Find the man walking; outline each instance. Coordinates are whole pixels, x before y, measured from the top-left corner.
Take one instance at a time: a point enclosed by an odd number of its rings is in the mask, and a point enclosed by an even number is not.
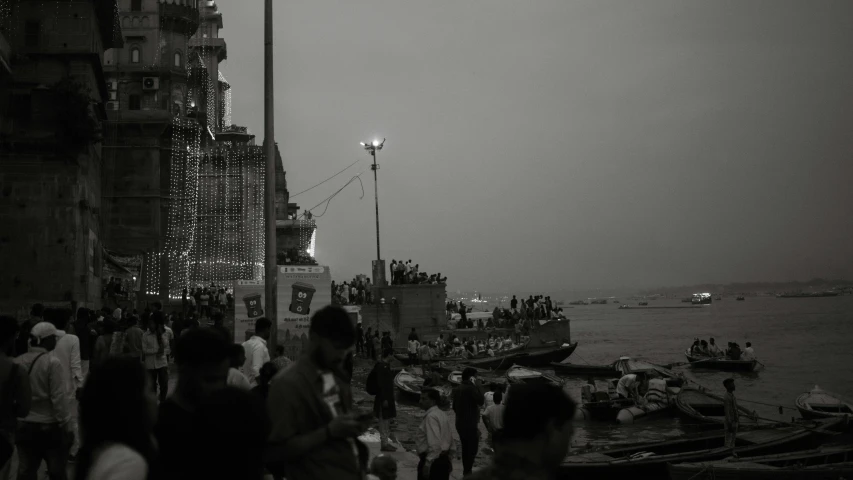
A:
[[[722,382],[727,391],[724,396],[725,428],[725,446],[733,448],[735,447],[736,436],[739,424],[739,413],[736,399],[734,394],[735,388],[734,378],[728,378]]]
[[[394,393],[393,375],[390,369],[390,364],[394,358],[393,355],[393,350],[387,349],[382,352],[381,358],[374,366],[373,370],[369,375],[367,381],[367,389],[375,391],[374,408],[374,412],[379,422],[379,428],[381,447],[381,451],[386,452],[390,452],[397,451],[397,448],[391,444],[390,437],[390,428],[389,423],[391,419],[396,417],[396,407]]]
[[[437,406],[440,402],[440,394],[436,389],[428,388],[421,391],[420,407],[427,412],[416,433],[416,445],[420,460],[417,467],[417,480],[449,480],[452,469],[451,459],[453,454],[454,444],[452,436],[452,429],[448,416]]]
[[[452,395],[453,409],[456,415],[456,429],[460,438],[463,467],[463,476],[470,475],[478,448],[479,438],[479,425],[481,408],[484,404],[484,396],[474,384],[476,369],[468,367],[463,370],[461,385],[454,388]]]
[[[255,330],[253,336],[248,340],[243,343],[246,359],[243,368],[243,372],[249,380],[252,387],[258,385],[257,380],[260,375],[260,370],[263,365],[270,361],[270,357],[267,345],[267,340],[269,339],[271,327],[271,321],[264,316],[255,321]]]
[[[343,360],[355,342],[355,332],[347,312],[338,306],[328,306],[316,311],[311,320],[308,347],[292,367],[277,376],[271,384],[267,404],[271,427],[266,456],[268,463],[290,480],[328,479],[345,480],[362,480],[366,472],[368,453],[367,449],[357,438],[367,427],[369,419],[359,415],[354,411],[351,390],[343,375]]]
[[[66,469],[69,451],[74,438],[66,394],[66,380],[60,360],[50,353],[55,349],[57,342],[57,328],[50,322],[41,322],[32,327],[30,334],[33,342],[28,352],[18,357],[16,361],[29,376],[32,399],[31,407],[28,415],[20,421],[17,433],[17,445],[19,461],[18,478],[22,480],[35,480],[42,461],[46,462],[48,475],[52,479],[66,480],[67,476]]]
[[[82,363],[79,338],[75,335],[66,332],[65,330],[71,317],[71,311],[67,309],[47,309],[45,313],[47,320],[56,327],[56,346],[51,354],[61,362],[65,392],[64,398],[67,403],[67,409],[70,415],[69,428],[74,434],[74,440],[70,452],[69,459],[74,461],[79,445],[79,435],[77,422],[78,414],[77,401],[78,391],[82,388],[83,380]]]

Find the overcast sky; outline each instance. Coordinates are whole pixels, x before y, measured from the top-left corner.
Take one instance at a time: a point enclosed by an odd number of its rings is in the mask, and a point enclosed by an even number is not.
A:
[[[318,183],[359,158],[363,160],[333,180],[292,200],[309,209],[363,171],[364,195],[357,181],[336,197],[318,223],[317,257],[340,281],[369,270],[376,253],[372,172],[359,141],[388,137],[378,157],[382,257],[412,259],[423,271],[447,275],[451,290],[528,291],[591,287],[679,285],[696,283],[853,276],[853,1],[751,0],[587,0],[292,0],[275,2],[276,139],[283,154],[291,195]],[[246,125],[263,141],[263,1],[219,0],[229,56],[221,69],[233,87],[233,123]]]

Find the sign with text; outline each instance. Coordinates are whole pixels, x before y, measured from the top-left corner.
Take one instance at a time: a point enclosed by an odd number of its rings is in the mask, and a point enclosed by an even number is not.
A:
[[[329,266],[309,266],[289,265],[279,267],[277,283],[278,344],[284,346],[286,356],[295,359],[301,352],[303,344],[307,342],[311,313],[331,303],[331,276]],[[265,316],[264,281],[237,280],[235,284],[235,341],[241,343],[247,339],[247,332],[253,330],[255,321],[259,318]]]

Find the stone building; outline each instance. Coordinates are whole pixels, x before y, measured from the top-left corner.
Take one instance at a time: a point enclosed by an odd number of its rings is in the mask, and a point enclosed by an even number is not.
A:
[[[101,226],[102,123],[106,118],[105,105],[109,98],[102,68],[104,50],[122,46],[122,34],[115,14],[116,2],[107,0],[41,1],[0,0],[0,224],[0,264],[5,269],[0,278],[0,311],[25,315],[30,304],[100,306],[102,231]]]

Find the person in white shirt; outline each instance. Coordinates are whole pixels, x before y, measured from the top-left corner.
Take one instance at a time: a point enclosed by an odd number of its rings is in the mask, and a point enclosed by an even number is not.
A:
[[[421,391],[420,407],[425,410],[426,414],[416,433],[416,447],[420,459],[417,469],[419,478],[448,480],[452,470],[451,459],[454,455],[455,445],[452,432],[454,428],[451,424],[448,417],[438,406],[441,397],[439,392],[434,389],[428,388]]]
[[[419,340],[411,339],[408,342],[408,354],[410,361],[414,364],[418,364],[417,360],[418,350],[421,344],[417,341]]]
[[[741,354],[740,360],[752,360],[756,358],[755,355],[751,342],[746,342],[746,347]]]
[[[159,310],[150,315],[147,322],[146,329],[143,333],[142,339],[143,361],[146,370],[150,378],[152,390],[156,392],[159,383],[159,397],[160,402],[164,402],[166,398],[168,390],[168,364],[166,353],[168,346],[168,340],[166,335],[163,314]]]
[[[65,329],[71,317],[71,311],[67,309],[48,309],[45,316],[57,329],[56,335],[57,339],[56,346],[51,355],[59,360],[62,366],[65,389],[65,395],[71,417],[70,418],[71,429],[74,433],[74,440],[70,452],[70,459],[74,460],[79,444],[77,397],[83,384],[83,374],[79,338],[75,335],[66,333]]]
[[[646,379],[646,375],[645,372],[638,372],[635,374],[627,374],[620,379],[617,385],[617,393],[620,398],[629,399],[631,398],[638,402],[640,398],[639,390],[641,386]]]
[[[248,340],[242,344],[247,359],[243,365],[243,372],[249,380],[251,386],[255,386],[258,384],[257,380],[260,374],[260,368],[266,363],[270,361],[270,357],[267,345],[267,341],[270,335],[271,323],[267,318],[261,317],[255,323],[255,328],[254,335]]]
[[[716,357],[723,356],[723,354],[720,349],[715,343],[715,339],[714,338],[710,338],[710,342],[708,348],[708,352],[711,357]]]
[[[239,344],[233,344],[229,346],[229,358],[230,366],[227,381],[227,385],[246,390],[250,390],[252,388],[248,379],[238,368],[245,363],[246,359],[245,350],[243,346]]]
[[[504,406],[502,402],[503,396],[502,392],[498,390],[493,395],[493,405],[487,406],[482,415],[483,423],[484,423],[489,433],[489,445],[493,447],[495,437],[498,436],[503,428],[504,423],[503,422]]]
[[[31,344],[28,352],[17,357],[15,361],[28,373],[32,396],[31,408],[27,416],[19,421],[16,442],[19,464],[19,478],[36,478],[42,462],[46,462],[48,475],[54,478],[65,478],[69,451],[73,440],[73,426],[70,421],[69,404],[67,397],[65,374],[62,364],[51,352],[55,349],[57,342],[57,328],[50,322],[39,322],[30,330]],[[45,449],[44,445],[61,438],[61,443],[57,448]],[[45,309],[45,316],[50,318],[51,309]]]

